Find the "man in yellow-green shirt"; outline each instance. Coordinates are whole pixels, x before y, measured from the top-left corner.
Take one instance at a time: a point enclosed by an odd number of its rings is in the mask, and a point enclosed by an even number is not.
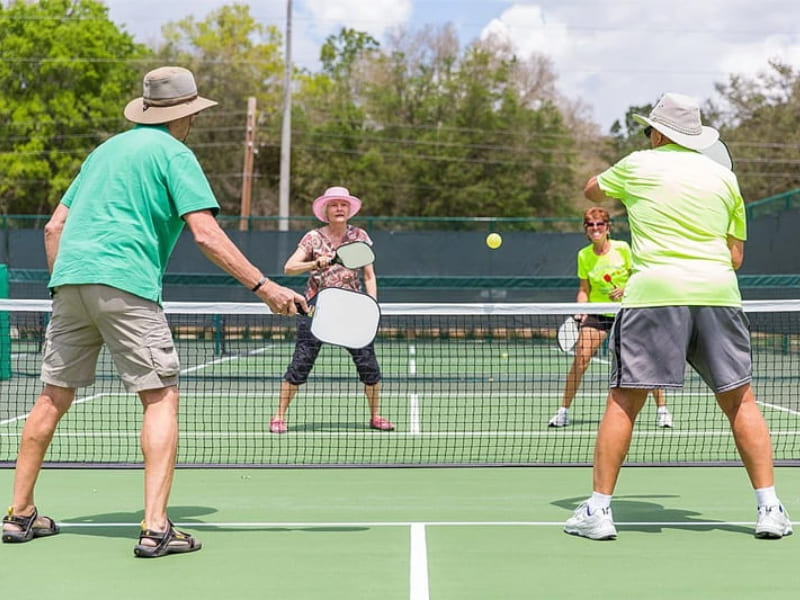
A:
[[[687,361],[715,393],[717,403],[729,419],[738,449],[756,495],[757,509],[756,538],[779,538],[792,533],[792,525],[776,493],[769,430],[756,403],[751,384],[752,370],[749,330],[734,269],[741,265],[746,231],[744,204],[734,172],[701,153],[718,142],[719,132],[702,124],[698,104],[691,97],[667,92],[648,116],[633,116],[644,128],[652,149],[632,153],[586,183],[584,194],[592,203],[618,198],[627,208],[632,237],[633,269],[611,335],[612,368],[608,404],[598,431],[595,450],[593,495],[578,507],[563,529],[567,533],[593,539],[615,539],[617,534],[610,507],[613,491],[631,440],[634,422],[645,401],[648,390],[658,388],[681,389]]]

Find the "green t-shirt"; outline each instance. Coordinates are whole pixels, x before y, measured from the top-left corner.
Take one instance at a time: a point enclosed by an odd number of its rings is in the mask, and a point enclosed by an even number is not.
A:
[[[624,288],[630,276],[632,265],[631,249],[626,242],[619,240],[610,240],[610,250],[602,255],[598,255],[594,252],[592,243],[578,251],[578,268],[577,272],[579,279],[588,280],[590,289],[589,302],[598,302],[603,303],[614,302],[608,295],[615,287]]]
[[[694,305],[699,306],[741,306],[741,297],[727,242],[728,235],[740,240],[746,240],[746,225],[744,204],[736,177],[732,172],[702,154],[674,144],[669,144],[659,148],[631,153],[597,177],[600,188],[606,195],[620,199],[627,209],[632,238],[633,272],[626,288],[622,305],[632,307]]]
[[[183,214],[207,209],[218,213],[219,207],[208,182],[193,152],[170,134],[165,125],[139,126],[111,138],[94,150],[86,159],[61,201],[70,210],[63,230],[49,287],[73,284],[104,284],[156,302],[161,302],[162,278],[169,258],[184,227]]]

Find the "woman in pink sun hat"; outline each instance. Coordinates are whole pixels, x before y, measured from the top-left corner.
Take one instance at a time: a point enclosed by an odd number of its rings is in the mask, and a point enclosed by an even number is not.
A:
[[[372,241],[365,230],[349,224],[349,220],[361,209],[361,200],[350,194],[346,187],[329,187],[323,195],[315,199],[312,205],[312,213],[326,225],[307,232],[300,241],[297,248],[284,265],[285,275],[309,274],[305,292],[306,299],[311,303],[321,288],[335,287],[365,292],[377,300],[377,286],[374,265],[368,265],[360,269],[351,269],[333,262],[337,248],[345,243],[364,242],[372,245]],[[277,411],[270,422],[270,432],[279,434],[288,432],[286,413],[300,386],[306,382],[323,343],[315,338],[310,331],[310,317],[298,316],[295,350],[281,386]],[[379,414],[380,385],[381,373],[373,343],[361,349],[346,349],[351,355],[364,389],[370,412],[369,428],[382,431],[392,431],[395,425]]]

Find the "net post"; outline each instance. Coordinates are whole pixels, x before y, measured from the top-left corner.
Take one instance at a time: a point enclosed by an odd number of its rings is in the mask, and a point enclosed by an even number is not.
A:
[[[214,355],[221,356],[225,353],[224,336],[224,317],[219,314],[215,314],[212,317],[213,329]]]
[[[11,378],[11,342],[9,313],[3,310],[0,314],[0,380],[7,380]],[[0,298],[9,298],[8,268],[6,264],[0,264]]]

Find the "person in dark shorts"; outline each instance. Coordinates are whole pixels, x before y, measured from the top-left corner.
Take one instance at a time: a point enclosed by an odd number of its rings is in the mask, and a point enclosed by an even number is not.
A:
[[[598,430],[594,453],[593,494],[576,509],[563,528],[566,533],[598,540],[613,539],[617,536],[610,505],[621,466],[627,455],[636,417],[644,405],[649,388],[681,389],[687,361],[714,393],[717,403],[728,419],[736,445],[755,493],[757,509],[756,538],[779,538],[792,534],[792,525],[776,492],[770,433],[751,388],[752,370],[749,324],[744,313],[735,270],[742,264],[746,234],[745,208],[735,173],[701,152],[718,142],[719,132],[702,124],[699,106],[695,100],[682,94],[668,93],[662,96],[648,117],[633,115],[642,126],[652,149],[633,152],[587,182],[583,195],[594,203],[617,198],[626,206],[631,229],[634,272],[630,279],[611,333],[612,370],[606,410]]]
[[[591,243],[580,250],[577,259],[577,272],[579,280],[579,288],[576,299],[577,303],[592,302],[620,302],[632,269],[631,249],[625,241],[610,239],[611,224],[609,212],[601,207],[591,207],[585,211],[583,224],[587,237]],[[574,358],[568,373],[560,407],[548,423],[549,427],[565,427],[569,425],[569,410],[592,358],[606,338],[614,321],[614,314],[582,314],[574,316],[579,325],[579,335],[574,350]],[[652,389],[652,395],[657,407],[657,426],[662,427],[672,427],[673,419],[666,405],[663,389]]]

